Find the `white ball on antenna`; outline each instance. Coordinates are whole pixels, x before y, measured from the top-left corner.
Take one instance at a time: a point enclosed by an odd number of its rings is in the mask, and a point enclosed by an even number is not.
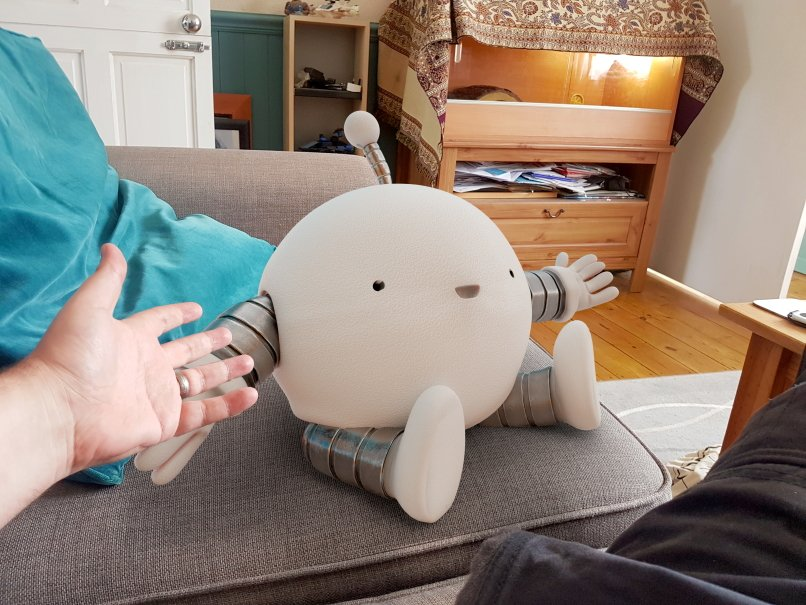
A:
[[[364,111],[355,111],[348,116],[344,124],[344,133],[349,142],[354,146],[362,148],[369,144],[377,142],[380,134],[380,128],[376,119],[371,113]]]

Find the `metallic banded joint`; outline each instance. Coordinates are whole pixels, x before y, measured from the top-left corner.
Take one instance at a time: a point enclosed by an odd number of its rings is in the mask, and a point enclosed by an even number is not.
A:
[[[361,147],[376,176],[379,184],[391,184],[392,182],[390,169],[377,143],[373,142]]]
[[[212,353],[222,359],[233,357],[242,354],[250,355],[254,361],[254,367],[251,373],[243,377],[249,386],[255,387],[259,383],[271,376],[280,356],[279,338],[276,318],[272,301],[268,295],[262,295],[237,304],[218,316],[210,325],[208,329],[226,326],[231,332],[233,337],[230,345]]]
[[[332,477],[370,492],[388,498],[392,497],[386,492],[384,485],[384,463],[391,447],[397,437],[403,432],[403,428],[367,428],[341,429],[315,424],[309,424],[303,433],[302,444],[305,456],[317,470]]]
[[[565,291],[559,278],[547,270],[525,271],[526,278],[531,292],[532,310],[532,322],[550,321],[562,315],[565,309]]]
[[[486,426],[509,427],[542,426],[553,425],[557,423],[552,404],[551,393],[551,366],[528,373],[519,373],[514,386],[504,403],[499,407],[497,411],[480,424]]]

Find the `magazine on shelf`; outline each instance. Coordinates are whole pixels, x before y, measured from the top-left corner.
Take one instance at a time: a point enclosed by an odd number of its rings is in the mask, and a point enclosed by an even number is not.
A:
[[[615,179],[620,180],[620,184],[626,184],[628,180],[609,168],[595,165],[545,163],[533,164],[495,162],[457,162],[454,192],[491,191],[556,191],[562,196],[579,196],[602,190],[602,184]],[[623,195],[625,191],[619,191],[619,196],[609,195],[600,197],[637,197],[637,195]],[[613,183],[608,183],[612,190]]]
[[[558,192],[557,197],[565,199],[592,200],[608,200],[631,199],[644,199],[644,195],[638,192],[632,191],[623,191],[601,190],[602,189],[581,193],[572,193]]]

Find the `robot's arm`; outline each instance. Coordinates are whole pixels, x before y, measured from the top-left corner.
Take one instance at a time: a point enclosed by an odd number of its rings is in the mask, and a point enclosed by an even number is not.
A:
[[[243,354],[250,355],[254,361],[254,370],[244,378],[247,385],[255,387],[271,376],[280,357],[279,335],[273,303],[269,295],[265,294],[237,304],[220,315],[213,321],[208,329],[224,327],[230,330],[233,336],[231,344],[213,353],[217,357],[223,359]]]
[[[579,259],[568,268],[568,254],[562,253],[557,256],[557,264],[537,271],[526,271],[526,277],[531,291],[532,307],[532,322],[555,321],[568,321],[577,310],[582,310],[613,300],[618,294],[617,288],[608,285],[612,282],[613,277],[610,272],[604,271],[605,265],[596,259],[595,255],[589,254]]]
[[[254,367],[251,373],[198,395],[192,399],[200,399],[227,392],[243,386],[255,387],[271,376],[280,356],[279,337],[276,318],[271,298],[267,295],[262,295],[237,304],[218,316],[207,329],[226,327],[231,331],[233,338],[229,345],[214,352],[200,363],[233,357],[242,354],[249,354],[254,359]],[[138,469],[152,472],[152,481],[157,484],[166,484],[178,475],[210,432],[213,425],[208,425],[190,433],[176,437],[146,449],[135,457],[135,464]]]

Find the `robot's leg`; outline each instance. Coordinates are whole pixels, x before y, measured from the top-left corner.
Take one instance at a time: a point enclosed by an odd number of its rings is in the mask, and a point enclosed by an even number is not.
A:
[[[589,430],[598,427],[600,423],[600,407],[598,399],[592,342],[589,330],[585,324],[578,320],[566,325],[560,333],[555,344],[553,366],[527,373],[519,373],[512,390],[501,407],[481,424],[487,426],[545,426],[563,422],[580,429]]]
[[[515,385],[505,401],[493,414],[482,422],[482,426],[513,427],[536,426],[546,426],[556,424],[557,420],[554,411],[551,393],[551,383],[552,367],[549,366],[529,373],[520,372],[517,376]]]
[[[382,496],[395,499],[404,511],[414,519],[425,522],[435,522],[451,507],[457,493],[464,461],[464,415],[458,398],[452,390],[442,386],[435,386],[428,389],[420,396],[413,407],[405,428],[365,429],[340,429],[312,424],[307,427],[302,438],[305,455],[319,471],[350,484]]]
[[[392,497],[386,490],[384,479],[384,463],[391,446],[403,431],[403,428],[365,428],[341,429],[315,424],[309,424],[303,433],[302,444],[305,456],[317,470],[325,474],[383,497]]]

